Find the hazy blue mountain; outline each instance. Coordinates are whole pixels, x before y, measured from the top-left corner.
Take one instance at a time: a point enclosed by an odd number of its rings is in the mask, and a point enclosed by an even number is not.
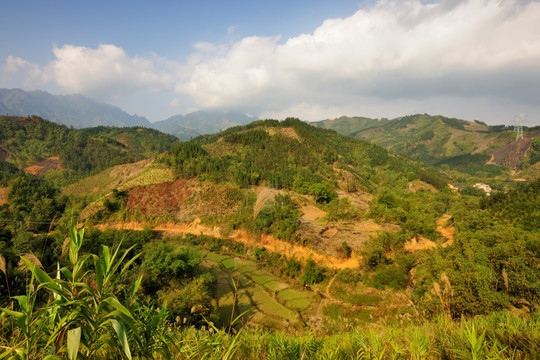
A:
[[[99,125],[122,127],[136,126],[151,127],[151,123],[144,117],[129,114],[117,107],[107,104],[98,102],[81,95],[53,95],[47,92],[41,91],[26,91],[19,89],[0,89],[0,114],[4,115],[8,114],[17,116],[36,115],[42,118],[61,124],[78,128],[94,127]]]
[[[203,134],[213,134],[233,126],[244,125],[256,120],[257,118],[247,116],[244,113],[232,111],[228,112],[220,111],[197,111],[184,115],[175,115],[165,120],[156,122],[151,125],[156,129],[176,136],[183,140],[188,140],[193,137]]]
[[[95,101],[81,95],[55,95],[42,91],[27,91],[19,89],[0,89],[0,115],[24,116],[35,115],[57,123],[76,128],[85,128],[103,125],[104,126],[124,127],[139,126],[151,128],[176,136],[182,140],[187,140],[203,134],[212,134],[233,126],[244,125],[258,119],[246,115],[240,112],[208,111],[198,111],[184,115],[176,115],[161,121],[151,123],[144,117],[129,114],[115,106]]]

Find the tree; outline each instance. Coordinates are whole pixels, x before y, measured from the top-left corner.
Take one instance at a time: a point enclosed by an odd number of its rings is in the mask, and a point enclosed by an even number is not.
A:
[[[314,260],[310,257],[306,262],[301,280],[303,284],[307,285],[311,285],[320,282],[324,280],[324,274],[323,269],[316,264]]]

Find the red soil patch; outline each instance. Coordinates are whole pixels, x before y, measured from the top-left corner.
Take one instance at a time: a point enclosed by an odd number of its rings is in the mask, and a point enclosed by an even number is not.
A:
[[[59,160],[59,156],[53,156],[35,164],[28,167],[24,169],[27,173],[34,175],[42,175],[52,170],[63,170]]]
[[[162,215],[174,213],[187,198],[192,194],[187,180],[183,179],[179,179],[173,182],[168,182],[147,186],[133,188],[130,192],[127,204],[129,208],[138,210],[145,215]]]

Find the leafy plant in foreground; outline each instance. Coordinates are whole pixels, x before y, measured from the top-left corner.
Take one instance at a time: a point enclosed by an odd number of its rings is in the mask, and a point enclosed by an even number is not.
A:
[[[8,330],[10,339],[9,346],[1,346],[4,352],[0,355],[0,359],[29,359],[33,358],[58,359],[132,358],[133,353],[152,358],[154,351],[168,355],[167,341],[156,341],[157,332],[156,328],[164,323],[165,313],[142,308],[135,302],[135,295],[141,283],[141,276],[133,282],[123,305],[114,292],[116,279],[129,268],[138,255],[123,263],[131,248],[120,255],[118,249],[112,253],[107,246],[103,246],[102,256],[88,255],[81,258],[79,252],[84,240],[84,228],[77,230],[73,224],[71,230],[71,238],[66,239],[63,248],[63,254],[69,254],[69,266],[57,269],[55,278],[51,277],[36,264],[23,257],[21,259],[32,274],[26,295],[14,297],[18,305],[17,310],[2,309],[2,312],[15,320],[14,326]],[[86,270],[91,267],[90,262],[93,262],[93,271]],[[149,332],[153,339],[148,339]]]

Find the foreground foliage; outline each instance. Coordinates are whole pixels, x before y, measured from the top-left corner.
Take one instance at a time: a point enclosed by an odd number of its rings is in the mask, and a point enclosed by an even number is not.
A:
[[[4,350],[0,359],[55,359],[132,358],[132,354],[152,357],[156,353],[161,353],[168,357],[168,346],[166,335],[164,331],[166,310],[157,311],[137,303],[135,295],[141,283],[141,277],[134,280],[122,304],[116,295],[116,282],[119,276],[128,269],[138,256],[133,257],[124,263],[130,249],[119,255],[118,249],[112,253],[107,246],[103,246],[103,252],[101,258],[96,255],[79,256],[84,237],[84,229],[76,230],[72,224],[71,237],[66,240],[63,247],[63,254],[69,254],[69,266],[60,268],[59,264],[55,279],[48,275],[42,268],[36,257],[25,256],[21,257],[21,262],[31,273],[26,294],[12,297],[15,301],[10,308],[2,308],[2,338],[10,341],[0,347]]]
[[[212,333],[190,329],[177,334],[177,341],[185,345],[179,348],[178,359],[190,358],[221,359],[226,354],[234,353],[234,358],[243,359],[536,359],[540,354],[540,317],[536,313],[524,319],[507,312],[501,312],[485,317],[453,322],[443,318],[421,325],[395,326],[389,325],[374,329],[361,329],[343,334],[320,337],[312,334],[291,337],[283,333],[260,330],[254,331],[242,331],[236,336]]]
[[[29,256],[21,257],[21,263],[31,272],[26,295],[14,296],[12,306],[3,309],[0,318],[0,359],[108,359],[112,358],[167,359],[224,359],[228,358],[251,359],[428,359],[432,358],[463,359],[497,358],[506,359],[535,359],[540,353],[540,315],[536,312],[520,317],[507,311],[455,322],[444,316],[421,325],[413,323],[390,324],[372,328],[362,328],[337,335],[320,334],[292,335],[264,330],[248,331],[244,328],[231,332],[231,326],[222,331],[210,322],[198,329],[191,326],[184,327],[171,319],[167,309],[157,310],[138,301],[136,295],[143,278],[139,275],[123,293],[118,295],[118,280],[138,258],[140,254],[130,255],[131,248],[120,254],[121,245],[112,253],[107,246],[103,246],[102,255],[80,255],[84,237],[84,229],[77,230],[72,225],[71,236],[63,245],[63,254],[68,256],[69,262],[66,267],[58,268],[54,278],[41,269],[39,261]],[[156,256],[163,244],[153,249]]]

